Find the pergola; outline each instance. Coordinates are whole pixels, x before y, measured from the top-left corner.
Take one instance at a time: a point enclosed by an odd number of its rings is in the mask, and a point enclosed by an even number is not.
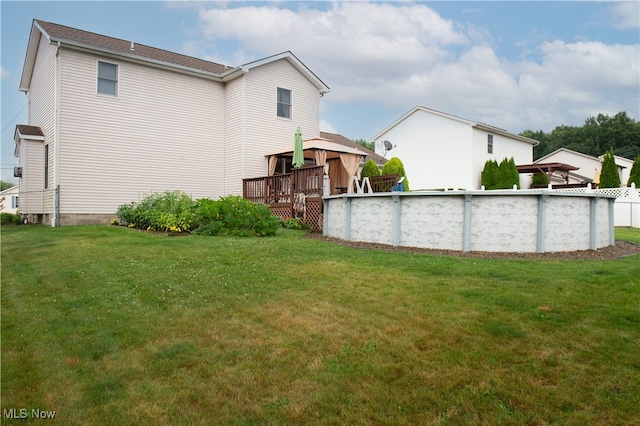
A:
[[[568,164],[555,162],[556,163],[546,163],[526,165],[520,165],[516,166],[518,173],[536,173],[540,172],[546,174],[550,183],[552,176],[555,172],[559,172],[560,176],[564,179],[567,186],[569,182],[569,172],[574,171],[580,168]]]

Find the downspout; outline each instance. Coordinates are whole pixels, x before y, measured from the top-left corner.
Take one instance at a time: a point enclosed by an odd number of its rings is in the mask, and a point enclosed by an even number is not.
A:
[[[54,201],[54,209],[52,221],[52,227],[60,226],[60,190],[59,173],[60,131],[59,127],[60,115],[60,93],[61,87],[60,78],[61,78],[59,54],[61,45],[58,40],[56,51],[55,58],[56,62],[55,70],[54,111],[54,165],[53,169]]]

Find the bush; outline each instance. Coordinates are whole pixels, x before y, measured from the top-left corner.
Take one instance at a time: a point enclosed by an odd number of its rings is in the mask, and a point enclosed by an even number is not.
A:
[[[296,218],[290,218],[283,222],[282,221],[282,225],[285,229],[300,230],[306,230],[310,229],[310,226],[306,223]]]
[[[1,214],[0,212],[0,222],[1,226],[14,224],[17,225],[22,223],[22,219],[20,215],[6,212],[2,212]]]
[[[627,186],[630,187],[632,183],[635,183],[636,188],[640,188],[640,156],[638,156],[635,160],[633,164],[631,169],[629,178],[627,182]]]
[[[532,179],[532,185],[537,186],[546,186],[549,184],[549,180],[546,174],[542,172],[539,172],[535,173]]]
[[[381,174],[378,166],[373,160],[369,159],[365,163],[361,172],[361,179],[364,179],[366,177],[378,176]]]
[[[409,182],[406,175],[405,171],[404,166],[400,159],[396,157],[393,157],[387,161],[382,170],[382,175],[390,175],[397,174],[400,178],[404,177],[403,183],[405,191],[409,191]]]
[[[506,157],[498,164],[496,160],[487,160],[481,174],[481,182],[487,190],[502,189],[511,189],[515,184],[519,189],[519,175],[513,158],[507,159]]]
[[[131,202],[133,203],[120,205],[116,213],[122,224],[140,229],[176,232],[188,232],[192,227],[193,214],[192,213],[192,202],[189,196],[183,192],[179,191],[168,191],[163,193],[153,193],[147,196],[139,203]]]
[[[481,184],[488,190],[496,189],[498,180],[499,168],[497,161],[493,160],[486,160],[483,170],[481,174]]]
[[[609,149],[605,154],[603,159],[600,177],[599,188],[619,188],[621,185],[620,178],[618,172],[618,167],[615,162],[613,149]]]
[[[195,222],[198,226],[194,233],[202,235],[224,235],[247,236],[273,236],[281,225],[281,220],[276,216],[272,215],[271,211],[267,205],[257,204],[238,196],[227,196],[215,201],[208,199],[200,199],[196,201],[195,215]]]

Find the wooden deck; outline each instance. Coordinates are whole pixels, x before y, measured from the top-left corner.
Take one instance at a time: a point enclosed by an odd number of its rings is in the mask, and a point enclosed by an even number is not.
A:
[[[243,197],[257,203],[268,204],[274,214],[285,220],[292,218],[298,218],[315,230],[321,231],[323,220],[323,207],[322,200],[323,190],[324,166],[311,166],[292,170],[292,173],[253,178],[243,179]]]
[[[315,230],[322,231],[323,221],[323,190],[324,166],[311,166],[294,169],[291,173],[243,179],[243,197],[256,203],[267,204],[273,213],[283,219],[298,218]],[[390,192],[398,180],[398,175],[383,175],[369,178],[373,192]],[[336,194],[348,188],[337,187]]]

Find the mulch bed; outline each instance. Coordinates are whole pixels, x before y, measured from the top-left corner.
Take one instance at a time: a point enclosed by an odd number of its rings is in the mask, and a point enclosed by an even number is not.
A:
[[[608,246],[595,250],[583,250],[563,252],[531,253],[503,252],[487,252],[473,251],[467,252],[452,250],[430,249],[426,248],[393,246],[384,244],[347,241],[325,236],[319,233],[312,232],[307,234],[308,238],[329,242],[355,248],[384,250],[401,252],[420,253],[441,256],[452,256],[478,258],[507,259],[536,259],[559,260],[608,260],[640,254],[640,245],[625,241],[616,241],[615,245]]]

